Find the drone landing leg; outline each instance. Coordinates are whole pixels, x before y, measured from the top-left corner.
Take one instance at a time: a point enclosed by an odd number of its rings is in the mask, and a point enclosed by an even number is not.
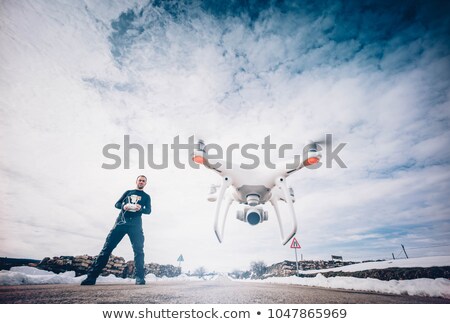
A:
[[[230,207],[233,201],[233,199],[227,197],[226,199],[225,197],[225,207],[224,212],[222,216],[222,219],[220,231],[219,233],[219,229],[216,225],[215,229],[215,233],[220,243],[222,243],[223,239],[225,223],[228,213]]]
[[[280,211],[279,213],[278,203],[277,198],[270,199],[276,213],[280,228],[280,232],[283,246],[296,234],[297,230],[297,222],[294,208],[292,200],[288,188],[286,184],[285,178],[278,178],[276,181],[276,185],[280,188],[283,193],[284,199],[288,206],[289,213],[293,221],[293,228],[291,232],[286,236],[284,236],[284,232],[281,220]]]
[[[270,200],[274,208],[277,218],[279,225],[280,233],[280,237],[283,242],[284,238],[284,231],[279,210],[278,201],[274,199]]]
[[[225,223],[229,208],[233,200],[229,197],[226,197],[225,202],[226,202],[225,207],[224,213],[222,217],[221,227],[219,230],[219,222],[220,214],[222,203],[226,190],[231,184],[231,180],[228,176],[223,179],[223,182],[218,195],[215,215],[214,230],[217,237],[217,238],[221,244],[222,243]]]

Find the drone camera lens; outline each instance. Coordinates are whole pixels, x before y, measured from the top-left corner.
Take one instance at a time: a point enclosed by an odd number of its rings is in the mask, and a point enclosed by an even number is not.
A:
[[[247,217],[247,222],[252,225],[256,225],[256,224],[260,223],[261,219],[261,217],[259,213],[255,212],[250,212]]]

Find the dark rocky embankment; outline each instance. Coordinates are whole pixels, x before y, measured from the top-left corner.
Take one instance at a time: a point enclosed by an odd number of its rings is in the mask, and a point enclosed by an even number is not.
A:
[[[422,268],[418,267],[406,268],[397,268],[375,269],[360,271],[353,272],[333,271],[321,273],[326,277],[339,277],[337,276],[345,277],[368,278],[383,280],[403,280],[425,278],[434,279],[439,278],[443,278],[450,279],[450,265],[445,267],[436,267]],[[303,275],[304,278],[308,276],[313,277],[317,274],[313,274],[311,275]]]

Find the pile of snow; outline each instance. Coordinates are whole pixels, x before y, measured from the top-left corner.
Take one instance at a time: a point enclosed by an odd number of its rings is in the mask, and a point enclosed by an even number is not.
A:
[[[69,272],[58,274],[30,267],[24,266],[19,267],[14,267],[9,271],[4,270],[0,271],[0,285],[19,285],[42,284],[50,284],[73,283],[78,283],[83,279],[75,278],[75,272]]]
[[[272,277],[267,279],[257,280],[246,279],[244,280],[235,280],[240,281],[260,283],[295,284],[299,285],[339,289],[344,289],[382,293],[404,295],[434,297],[440,297],[450,299],[450,280],[442,278],[434,279],[428,279],[396,280],[385,281],[369,278],[339,277],[333,277],[327,278],[320,274],[313,278],[300,278],[295,276],[287,277]]]
[[[46,284],[80,284],[86,277],[86,275],[76,277],[75,272],[71,271],[59,274],[26,266],[21,266],[17,267],[12,267],[9,271],[5,270],[0,271],[0,285],[23,285]],[[216,280],[218,276],[214,275],[204,276],[203,278],[187,276],[186,274],[182,274],[179,276],[171,278],[165,277],[159,278],[152,274],[148,274],[145,278],[147,282],[168,281],[195,281]],[[101,276],[97,279],[97,283],[120,284],[134,284],[136,280],[129,278],[124,279],[111,275],[107,276]]]

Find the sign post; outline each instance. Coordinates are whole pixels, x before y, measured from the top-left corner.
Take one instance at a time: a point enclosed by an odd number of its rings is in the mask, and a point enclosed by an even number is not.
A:
[[[300,249],[301,247],[299,243],[298,242],[295,237],[294,237],[291,243],[290,248],[293,248],[295,250],[296,266],[297,276],[299,275],[298,258],[297,253],[297,249]]]
[[[181,262],[184,261],[183,255],[181,253],[177,260],[179,263],[179,267],[181,272]]]

